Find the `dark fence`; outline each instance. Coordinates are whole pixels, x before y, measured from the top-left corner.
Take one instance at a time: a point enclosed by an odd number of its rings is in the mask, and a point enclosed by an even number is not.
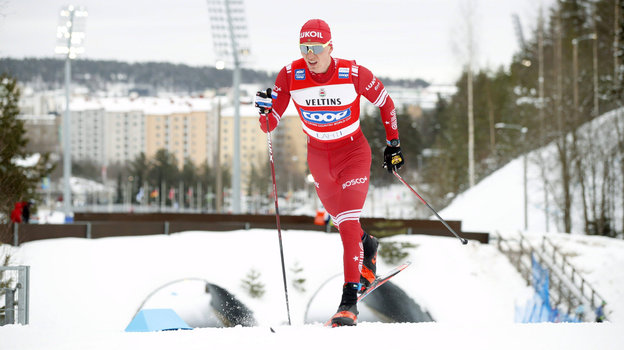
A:
[[[26,242],[43,239],[70,237],[89,238],[97,238],[119,236],[132,236],[162,234],[169,234],[178,232],[195,230],[206,231],[227,231],[257,228],[276,229],[275,215],[243,215],[209,214],[159,213],[136,214],[132,213],[75,213],[74,224],[21,224],[13,227],[13,242],[4,242],[16,245]],[[382,237],[400,234],[420,234],[453,237],[451,233],[439,221],[425,220],[411,220],[371,218],[361,218],[361,224],[365,231],[378,237]],[[309,216],[298,216],[280,215],[281,229],[286,230],[309,230],[329,232],[337,232],[336,227],[314,225],[314,218]],[[448,221],[449,225],[463,237],[483,243],[489,243],[489,233],[461,232],[461,221]]]

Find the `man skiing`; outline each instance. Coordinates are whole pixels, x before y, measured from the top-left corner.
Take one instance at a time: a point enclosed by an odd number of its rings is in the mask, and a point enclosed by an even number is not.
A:
[[[384,152],[384,166],[390,172],[397,170],[404,164],[400,146],[395,107],[382,82],[374,76],[370,70],[358,64],[354,61],[331,57],[333,47],[330,28],[324,20],[312,19],[304,24],[300,32],[300,48],[302,58],[294,61],[281,69],[276,79],[274,88],[256,94],[256,105],[260,111],[260,128],[266,133],[276,128],[292,97],[300,117],[303,130],[307,134],[308,165],[315,182],[317,194],[339,231],[343,246],[344,280],[342,296],[337,312],[331,319],[332,326],[353,325],[357,323],[357,296],[375,280],[377,247],[377,238],[363,232],[359,220],[368,190],[371,161],[371,149],[360,128],[360,96],[363,96],[379,108],[385,129],[387,146]]]

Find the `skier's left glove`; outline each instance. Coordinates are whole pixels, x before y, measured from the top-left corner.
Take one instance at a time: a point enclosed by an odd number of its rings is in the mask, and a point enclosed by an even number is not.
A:
[[[383,167],[390,173],[399,169],[404,165],[404,158],[401,151],[399,139],[390,141],[386,148],[384,152],[384,160]]]

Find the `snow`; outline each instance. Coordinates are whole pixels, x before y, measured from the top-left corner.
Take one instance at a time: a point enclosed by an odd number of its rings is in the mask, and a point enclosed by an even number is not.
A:
[[[292,325],[288,326],[277,231],[256,229],[228,232],[188,232],[165,235],[102,238],[93,240],[72,238],[35,241],[10,249],[14,265],[31,265],[30,325],[0,326],[0,350],[133,349],[195,349],[218,348],[237,349],[328,348],[363,347],[463,349],[624,349],[624,240],[556,232],[553,217],[548,234],[537,167],[529,162],[529,228],[523,233],[535,246],[545,234],[555,243],[589,283],[607,300],[609,323],[554,323],[514,324],[515,308],[524,305],[533,293],[506,258],[493,245],[471,241],[464,247],[457,239],[416,235],[393,236],[383,241],[410,243],[409,258],[414,264],[391,280],[432,316],[435,322],[394,324],[364,321],[356,327],[326,328],[319,323],[305,324],[306,308],[312,298],[310,314],[325,319],[331,315],[339,303],[342,263],[341,242],[337,234],[291,230],[282,231]],[[458,197],[451,205],[439,213],[447,220],[460,219],[464,231],[496,232],[504,237],[516,236],[523,228],[522,158],[518,158]],[[202,328],[186,331],[128,333],[123,331],[145,300],[145,307],[170,307],[196,321],[201,317],[192,306],[205,307],[205,296],[198,292],[199,281],[207,281],[225,288],[254,312],[258,325],[254,327]],[[372,189],[365,211],[380,216],[391,201],[409,216],[414,205],[408,194],[394,189]],[[258,271],[266,293],[260,298],[251,298],[242,286],[242,282],[251,270]],[[294,288],[292,282],[295,277],[305,277],[305,292]],[[394,266],[380,258],[377,264],[380,273]],[[304,269],[298,276],[293,271],[294,265]],[[337,274],[315,295],[328,279]],[[160,289],[172,281],[179,282]]]
[[[517,231],[524,230],[524,214],[523,155],[512,161],[454,199],[452,203],[440,212],[443,218],[450,220],[461,220],[463,231],[489,232],[498,231]],[[556,158],[557,151],[554,143],[527,153],[527,192],[528,224],[527,231],[540,233],[549,232],[558,232],[562,229],[562,213],[555,205],[556,199],[552,195],[553,190],[548,190],[548,202],[545,201],[543,176],[539,161],[541,159],[551,160]],[[624,122],[624,107],[607,113],[579,129],[579,134],[592,133],[591,129],[600,130],[600,138],[590,137],[589,142],[595,147],[606,149],[614,148],[618,139],[616,133]],[[583,233],[581,190],[578,184],[572,187],[572,233]],[[552,166],[546,169],[546,175],[550,187],[557,191],[559,187],[559,170],[554,161]],[[616,200],[613,220],[617,232],[623,232],[621,200]],[[618,193],[612,193],[617,198],[621,198],[621,187]],[[613,167],[617,170],[618,164],[614,163]]]
[[[304,324],[305,309],[310,298],[327,279],[341,272],[341,244],[338,234],[289,230],[282,231],[287,277],[293,278],[292,266],[302,266],[306,289],[303,293],[289,284],[289,298],[292,326],[288,326],[282,278],[279,245],[275,230],[255,229],[229,232],[187,232],[166,236],[116,237],[91,240],[74,238],[34,241],[12,249],[15,264],[31,265],[31,295],[30,326],[0,326],[0,349],[168,349],[172,348],[203,349],[210,347],[240,349],[260,346],[264,348],[284,348],[292,345],[303,348],[352,346],[366,340],[372,344],[405,348],[407,344],[440,348],[487,349],[567,348],[572,349],[617,349],[623,347],[624,273],[619,272],[624,263],[624,242],[606,238],[563,235],[553,235],[559,244],[574,236],[565,249],[576,254],[574,261],[610,302],[612,323],[558,324],[514,324],[514,306],[523,305],[530,290],[505,257],[497,251],[495,246],[471,241],[466,247],[455,239],[417,235],[388,237],[385,241],[408,242],[416,247],[409,249],[411,266],[392,280],[437,321],[432,323],[394,324],[362,322],[356,328],[328,329],[319,324]],[[151,293],[169,282],[185,278],[191,287],[195,278],[205,280],[227,289],[252,310],[259,325],[255,327],[217,328],[197,328],[191,331],[129,333],[123,332],[139,307]],[[180,301],[170,291],[146,302],[145,307],[175,307],[182,314],[198,299],[182,289]],[[267,293],[260,299],[251,298],[241,286],[241,282],[252,268],[259,271]],[[322,307],[329,317],[340,299],[340,277],[329,289],[333,295]],[[379,272],[394,266],[379,258]]]
[[[41,157],[39,153],[35,153],[25,158],[17,158],[13,160],[14,164],[21,167],[32,167],[36,165]]]

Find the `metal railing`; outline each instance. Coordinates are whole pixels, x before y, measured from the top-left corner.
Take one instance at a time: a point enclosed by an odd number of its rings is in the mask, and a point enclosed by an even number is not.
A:
[[[4,296],[4,307],[0,309],[3,313],[4,317],[0,318],[0,326],[7,324],[11,324],[15,323],[15,316],[17,313],[17,321],[19,324],[26,325],[29,323],[29,296],[30,266],[0,266],[0,271],[4,272],[9,271],[17,271],[17,279],[16,283],[12,283],[7,287],[2,289]],[[17,294],[17,301],[15,297]]]
[[[600,295],[596,291],[590,284],[567,259],[565,255],[560,250],[548,237],[544,236],[542,240],[542,250],[551,257],[553,266],[557,267],[563,276],[567,277],[571,283],[577,287],[581,295],[589,304],[593,309],[604,303],[606,303],[605,299]]]
[[[548,237],[544,236],[540,247],[536,248],[519,232],[517,238],[506,239],[496,232],[493,238],[497,240],[497,247],[499,251],[506,255],[512,264],[521,275],[527,284],[532,284],[532,257],[547,270],[550,279],[549,288],[549,301],[552,306],[558,307],[565,306],[569,315],[574,313],[578,306],[586,303],[594,310],[607,302],[595,290],[569,261],[567,261],[566,257],[560,250]]]

